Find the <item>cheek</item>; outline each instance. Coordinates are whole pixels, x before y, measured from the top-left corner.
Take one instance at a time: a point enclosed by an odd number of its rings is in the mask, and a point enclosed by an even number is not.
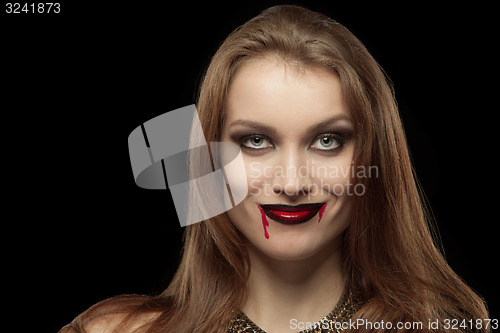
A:
[[[248,167],[244,159],[241,151],[237,145],[230,143],[224,143],[223,147],[224,149],[222,156],[222,164],[224,169],[225,181],[229,187],[234,204],[237,205],[245,199],[249,193],[248,175]]]
[[[247,196],[247,199],[227,212],[229,218],[233,225],[249,240],[254,239],[259,239],[265,233],[262,229],[261,223],[256,223],[261,220],[259,211],[256,205]]]
[[[274,167],[268,162],[266,163],[254,160],[245,155],[244,159],[245,177],[244,181],[248,190],[248,194],[245,200],[235,207],[227,212],[229,217],[232,222],[246,238],[256,240],[263,238],[270,238],[267,230],[267,226],[263,228],[264,221],[260,210],[257,205],[257,201],[261,200],[265,197],[273,194],[271,188]]]
[[[254,161],[248,161],[248,159],[245,163],[245,167],[247,171],[246,178],[248,189],[249,195],[260,195],[265,193],[266,184],[269,184],[269,180],[272,174],[272,166],[268,164]]]
[[[312,161],[311,172],[313,183],[313,189],[319,189],[323,192],[321,193],[334,195],[338,197],[350,192],[352,185],[351,179],[353,178],[353,166],[350,158],[335,158],[329,161],[328,160]]]

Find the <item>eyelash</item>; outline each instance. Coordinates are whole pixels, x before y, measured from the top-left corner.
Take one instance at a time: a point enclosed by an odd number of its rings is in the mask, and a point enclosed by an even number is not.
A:
[[[342,150],[346,141],[344,137],[334,133],[325,133],[315,137],[312,144],[308,147],[314,151],[325,152],[330,152],[328,153],[338,152]],[[239,142],[240,147],[249,151],[262,151],[270,149],[275,149],[270,139],[263,135],[257,134],[251,134],[253,135],[248,135],[242,138]],[[334,148],[328,149],[322,149],[312,148],[313,145],[319,140],[326,137],[333,140],[334,140],[338,143]],[[251,147],[245,144],[245,143],[254,138],[261,138],[269,142],[273,147],[255,148]]]

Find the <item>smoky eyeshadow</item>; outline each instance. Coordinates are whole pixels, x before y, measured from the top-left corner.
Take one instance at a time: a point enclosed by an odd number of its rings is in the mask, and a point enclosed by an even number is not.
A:
[[[327,128],[323,128],[321,131],[317,131],[307,136],[304,140],[304,144],[309,144],[323,135],[330,135],[343,144],[350,140],[354,134],[353,129],[349,126],[339,125],[341,126],[331,126]],[[236,144],[240,145],[247,140],[253,136],[258,136],[270,141],[271,143],[279,145],[280,141],[278,137],[273,133],[269,136],[266,132],[268,131],[256,131],[253,129],[243,128],[240,128],[229,131],[228,135],[231,140]]]

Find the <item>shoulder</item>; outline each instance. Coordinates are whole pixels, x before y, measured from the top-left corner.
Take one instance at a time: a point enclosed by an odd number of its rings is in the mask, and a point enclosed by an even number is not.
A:
[[[71,323],[60,330],[59,333],[117,333],[140,332],[139,329],[146,329],[162,315],[169,312],[169,300],[159,297],[154,297],[134,295],[125,295],[111,298],[98,303],[82,313]]]

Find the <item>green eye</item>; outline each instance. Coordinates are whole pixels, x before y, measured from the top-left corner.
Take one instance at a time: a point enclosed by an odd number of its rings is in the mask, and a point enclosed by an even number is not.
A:
[[[262,150],[266,149],[271,148],[273,147],[272,143],[269,142],[269,140],[262,136],[258,135],[254,135],[248,137],[244,139],[241,143],[242,148],[246,148],[252,150]]]
[[[324,136],[326,137],[324,137],[319,140],[322,146],[326,148],[327,148],[333,145],[333,141],[334,142],[332,138],[328,137]]]
[[[341,149],[343,147],[344,141],[341,137],[332,133],[328,133],[330,134],[324,134],[317,137],[314,142],[311,146],[311,148],[315,150],[332,151]]]
[[[249,140],[251,144],[251,145],[256,146],[261,146],[263,144],[264,140],[263,138],[259,137],[254,137],[250,139]]]

